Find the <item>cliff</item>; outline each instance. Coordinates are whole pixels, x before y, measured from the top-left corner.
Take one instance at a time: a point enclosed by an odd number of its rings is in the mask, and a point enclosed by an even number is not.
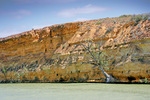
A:
[[[125,15],[115,18],[106,18],[102,19],[79,22],[69,23],[51,26],[29,31],[19,34],[0,39],[0,81],[3,82],[104,82],[105,79],[102,73],[97,66],[95,67],[89,64],[82,64],[82,62],[89,58],[85,51],[84,53],[84,48],[78,45],[82,42],[83,43],[88,39],[97,42],[101,41],[102,43],[101,50],[108,55],[108,64],[105,70],[110,74],[121,82],[144,82],[146,83],[150,81],[150,18],[150,14],[143,14],[141,15]]]

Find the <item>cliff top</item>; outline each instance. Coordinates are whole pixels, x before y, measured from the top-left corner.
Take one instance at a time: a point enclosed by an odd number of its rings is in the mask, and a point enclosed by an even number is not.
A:
[[[13,35],[3,38],[0,38],[0,41],[2,41],[13,38],[17,38],[23,35],[27,35],[30,34],[31,31],[36,31],[45,30],[46,28],[57,27],[57,26],[70,24],[77,23],[81,23],[85,24],[83,25],[88,24],[85,26],[90,27],[93,25],[100,25],[101,23],[101,26],[105,26],[108,25],[106,26],[111,27],[113,24],[118,23],[118,25],[121,25],[129,21],[134,20],[133,16],[134,17],[137,18],[137,22],[139,20],[141,20],[141,18],[148,18],[150,15],[150,13],[145,13],[147,14],[135,15],[122,15],[118,17],[110,18],[105,18],[93,20],[82,21],[69,23],[59,24],[54,25],[50,26],[47,26],[43,28],[39,29],[33,29],[28,31]],[[142,16],[138,18],[138,17],[135,16]]]

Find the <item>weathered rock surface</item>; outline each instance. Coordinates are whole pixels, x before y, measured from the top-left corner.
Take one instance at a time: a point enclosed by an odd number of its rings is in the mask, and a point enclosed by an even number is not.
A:
[[[102,45],[101,49],[108,55],[108,59],[109,64],[105,70],[114,77],[122,82],[146,82],[150,80],[150,20],[142,18],[139,20],[137,20],[137,16],[142,16],[140,15],[133,16],[128,16],[116,18],[108,18],[81,22],[69,23],[58,25],[51,26],[40,29],[28,31],[20,34],[0,39],[0,78],[1,82],[11,81],[12,82],[104,82],[104,77],[98,67],[94,67],[89,64],[82,64],[81,62],[89,59],[87,54],[84,51],[83,47],[79,46],[80,42],[84,42],[88,39],[96,42],[101,41]]]

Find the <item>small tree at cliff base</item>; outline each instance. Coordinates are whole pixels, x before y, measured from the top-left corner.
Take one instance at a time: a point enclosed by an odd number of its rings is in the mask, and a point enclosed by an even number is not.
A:
[[[86,53],[87,52],[89,54],[91,59],[87,60],[89,61],[83,62],[81,63],[86,63],[91,64],[95,66],[98,66],[105,77],[107,79],[105,80],[107,84],[108,83],[115,82],[115,78],[114,78],[105,71],[104,68],[107,69],[105,68],[109,69],[110,68],[106,67],[108,65],[107,56],[101,49],[102,43],[100,42],[96,42],[98,43],[91,41],[93,40],[88,40],[83,43],[82,41],[80,44],[84,49]]]

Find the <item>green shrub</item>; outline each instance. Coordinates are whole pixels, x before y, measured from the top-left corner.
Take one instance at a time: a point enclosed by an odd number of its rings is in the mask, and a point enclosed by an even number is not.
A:
[[[149,20],[150,20],[150,14],[144,14],[143,13],[142,18],[144,21]]]
[[[5,75],[6,71],[6,68],[3,68],[2,70],[2,74],[3,72]]]
[[[85,82],[85,79],[84,78],[80,78],[76,81],[79,83]]]
[[[144,62],[144,57],[142,57],[137,60],[140,62]]]
[[[123,15],[119,16],[119,18],[129,17],[127,16],[129,15]]]
[[[39,81],[39,78],[36,76],[35,76],[33,81],[35,82]]]
[[[63,45],[62,49],[66,48],[65,47],[65,45]]]
[[[145,22],[148,18],[148,16],[142,16],[142,17]]]
[[[144,83],[148,83],[148,79],[146,77],[144,80]]]
[[[7,70],[4,66],[1,70],[2,72],[5,77],[6,80],[6,78]]]
[[[99,25],[103,22],[97,22],[96,25]]]
[[[140,79],[139,78],[139,83],[143,83],[144,82]]]
[[[119,18],[123,18],[133,16],[131,15],[123,15],[119,16]]]
[[[133,15],[130,21],[135,21],[135,27],[141,20],[145,21],[150,19],[150,13],[146,13],[148,14],[136,15],[137,16]]]
[[[104,67],[104,69],[108,71],[109,70],[111,69],[108,67]]]
[[[135,21],[135,26],[142,20],[142,16],[140,15],[136,15],[138,16],[133,16],[131,19],[131,21]]]
[[[115,27],[109,27],[105,33],[106,34],[111,32],[114,28]]]

